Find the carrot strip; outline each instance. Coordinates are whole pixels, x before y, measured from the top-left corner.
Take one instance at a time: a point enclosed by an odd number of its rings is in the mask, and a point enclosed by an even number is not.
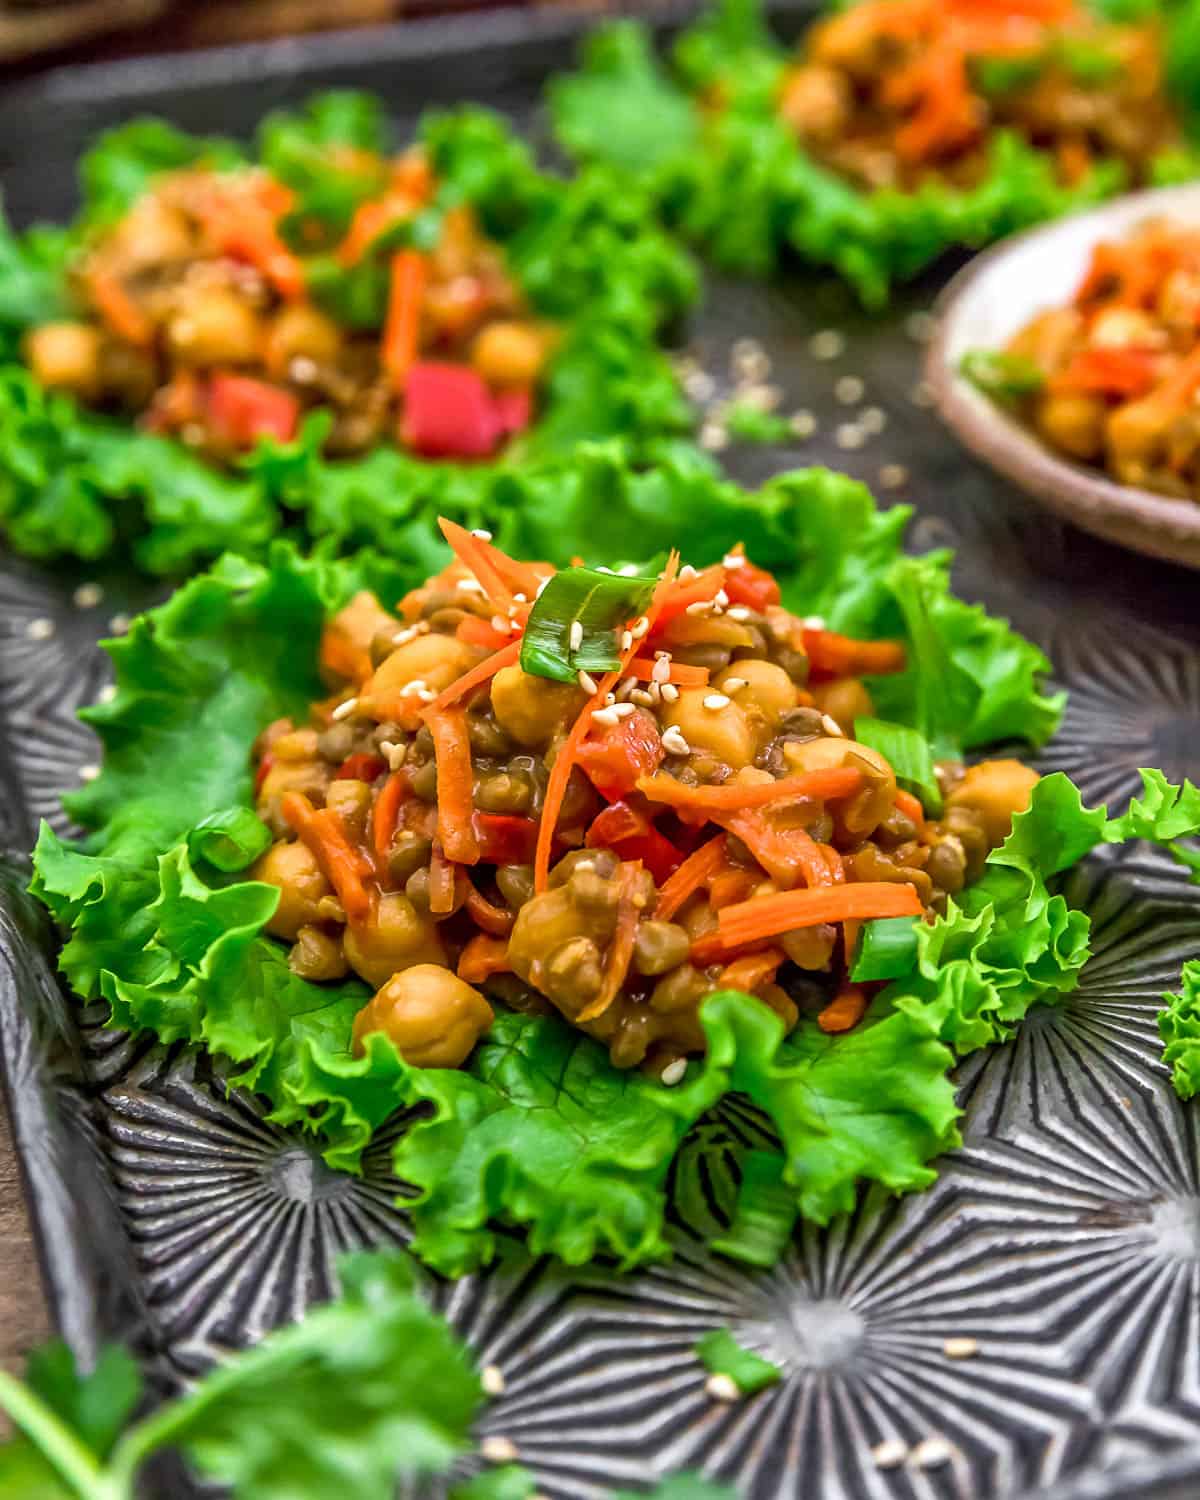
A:
[[[95,267],[88,275],[87,283],[91,298],[104,322],[117,337],[138,347],[145,348],[154,343],[154,329],[151,321],[129,294],[120,278],[110,271]]]
[[[817,1016],[817,1024],[822,1031],[831,1034],[843,1033],[853,1028],[861,1019],[867,1007],[868,1001],[867,994],[861,986],[847,984],[840,989],[834,1000],[824,1007]]]
[[[444,517],[439,517],[438,524],[445,539],[459,560],[477,580],[489,600],[506,609],[514,603],[513,595],[496,565],[492,553],[497,550],[490,548],[485,541],[460,525]]]
[[[751,994],[755,993],[759,987],[773,980],[777,971],[785,960],[785,954],[778,949],[768,948],[757,954],[742,956],[726,966],[719,976],[718,983],[723,988],[739,989]]]
[[[472,766],[465,711],[459,707],[450,707],[437,714],[426,715],[426,723],[433,738],[437,776],[438,833],[442,848],[450,861],[469,865],[477,863],[480,857],[479,845],[472,820],[474,810]]]
[[[457,639],[469,644],[478,646],[490,651],[496,651],[510,644],[513,637],[511,632],[501,633],[488,621],[473,615],[466,615],[457,625],[455,633]]]
[[[793,928],[841,922],[850,919],[870,920],[875,918],[920,915],[922,906],[915,888],[908,883],[862,882],[835,886],[801,889],[758,897],[723,909],[719,915],[719,937],[725,948],[735,948],[764,940]]]
[[[732,811],[761,807],[781,801],[802,798],[833,800],[852,795],[862,785],[862,772],[854,767],[833,767],[803,773],[769,782],[749,783],[730,782],[717,786],[690,786],[665,773],[640,777],[637,784],[639,790],[648,800],[681,809],[707,812]]]
[[[724,907],[743,901],[748,898],[754,888],[761,880],[761,876],[750,870],[731,866],[718,872],[709,882],[709,906],[714,911],[718,911]]]
[[[356,644],[342,631],[331,624],[327,624],[322,632],[319,650],[319,666],[333,675],[361,685],[373,674],[369,652]]]
[[[725,860],[725,834],[720,834],[695,850],[660,887],[654,915],[656,920],[668,922],[693,893],[699,889],[720,870]]]
[[[376,798],[372,812],[372,845],[378,860],[385,860],[389,851],[399,819],[400,811],[408,785],[406,775],[402,772],[394,772],[389,777]]]
[[[470,916],[483,931],[497,937],[507,937],[511,932],[515,922],[515,914],[507,908],[495,905],[478,891],[468,877],[465,906]]]
[[[351,923],[361,922],[369,915],[370,897],[365,882],[366,862],[350,843],[340,817],[331,809],[315,810],[308,798],[301,793],[288,791],[280,800],[280,811],[284,819],[314,856],[336,893]]]
[[[925,823],[925,815],[923,806],[917,797],[906,791],[898,789],[895,794],[893,805],[920,828]]]
[[[428,272],[427,258],[420,252],[405,248],[392,257],[388,306],[382,340],[382,362],[395,389],[402,390],[407,375],[419,352],[422,307]]]
[[[516,638],[511,644],[471,669],[453,682],[423,711],[426,720],[435,717],[460,700],[477,687],[488,681],[505,666],[515,663],[519,657],[522,641]]]
[[[460,956],[457,968],[458,977],[468,983],[475,984],[482,983],[497,972],[510,972],[507,939],[482,932],[474,935],[466,945]]]
[[[709,685],[709,669],[672,661],[670,665],[670,673],[667,680],[676,685],[683,687],[701,687]],[[643,681],[651,681],[657,662],[651,657],[636,657],[629,663],[626,675],[634,676]]]
[[[780,828],[772,826],[764,810],[742,810],[737,812],[712,814],[712,819],[742,841],[775,882],[785,890],[795,885],[799,874],[808,887],[833,885],[833,878],[819,846],[805,829],[799,826]]]
[[[606,1011],[615,999],[626,976],[633,954],[639,920],[639,911],[633,902],[634,888],[642,867],[641,860],[621,865],[618,878],[619,882],[618,910],[616,928],[609,944],[601,988],[596,997],[577,1017],[577,1025],[595,1019]]]
[[[818,847],[826,863],[833,884],[844,884],[846,880],[846,874],[843,860],[840,854],[832,845],[823,844]]]
[[[431,914],[438,916],[447,915],[454,911],[457,884],[459,872],[457,866],[447,858],[440,844],[434,841],[429,870],[429,902]]]
[[[803,632],[803,647],[809,659],[810,667],[814,672],[826,677],[873,676],[893,674],[903,670],[907,661],[903,644],[893,641],[860,641],[828,630],[812,630],[806,628]]]
[[[603,704],[607,694],[625,673],[637,650],[635,643],[622,654],[619,669],[605,675],[599,683],[595,694],[587,701],[558,752],[548,780],[539,827],[534,866],[534,889],[539,894],[546,889],[552,845],[567,785],[579,747],[592,724],[591,713]],[[673,550],[644,615],[651,631],[663,607],[663,602],[674,587],[679,565],[679,554]]]

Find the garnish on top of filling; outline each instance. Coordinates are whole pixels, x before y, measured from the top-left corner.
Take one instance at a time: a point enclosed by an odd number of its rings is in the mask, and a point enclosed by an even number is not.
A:
[[[1160,30],[1156,24],[1107,25],[1074,0],[863,0],[815,26],[806,36],[801,57],[785,74],[778,108],[808,149],[828,166],[866,187],[914,188],[930,176],[968,187],[985,176],[989,132],[1007,129],[1053,154],[1063,183],[1076,184],[1099,158],[1122,160],[1137,181],[1155,155],[1179,142],[1179,128],[1164,89]]]
[[[320,664],[332,691],[303,726],[285,718],[266,726],[255,747],[257,812],[277,837],[250,872],[282,892],[268,931],[290,944],[294,972],[316,982],[356,973],[377,991],[355,1020],[354,1042],[382,1030],[412,1065],[458,1067],[494,1018],[490,1000],[521,1010],[550,1008],[607,1046],[617,1067],[643,1066],[671,1082],[705,1042],[697,1011],[705,994],[730,986],[757,996],[794,1026],[796,979],[820,977],[825,993],[818,1020],[827,1032],[850,1029],[865,1011],[871,988],[847,977],[865,922],[934,914],[972,878],[1027,804],[1037,774],[1015,760],[932,765],[926,743],[911,730],[875,719],[865,678],[904,670],[905,652],[895,641],[854,641],[783,609],[776,581],[737,550],[701,572],[671,559],[656,577],[513,561],[479,534],[442,522],[457,559],[390,611],[365,592],[328,621]]]
[[[326,147],[338,167],[359,181],[358,205],[337,244],[295,249],[321,231],[297,212],[295,192],[258,166],[219,171],[198,167],[162,175],[123,218],[93,234],[71,272],[79,319],[36,326],[25,338],[25,357],[38,381],[92,405],[133,414],[147,430],[172,434],[214,461],[229,461],[264,437],[289,441],[310,409],[325,408],[333,418],[324,451],[352,456],[386,440],[429,458],[484,459],[532,421],[538,384],[557,337],[554,327],[534,318],[505,266],[502,249],[483,234],[469,205],[435,208],[436,183],[423,150],[415,147],[390,160],[354,147]],[[384,299],[376,286],[340,318],[318,304],[322,276],[377,271],[388,280]]]
[[[1037,314],[999,351],[973,351],[964,359],[964,372],[987,393],[1014,408],[1051,447],[1072,459],[1103,467],[1118,481],[1182,498],[1200,497],[1200,230],[1152,219],[1123,240],[1098,243],[1070,305]]]

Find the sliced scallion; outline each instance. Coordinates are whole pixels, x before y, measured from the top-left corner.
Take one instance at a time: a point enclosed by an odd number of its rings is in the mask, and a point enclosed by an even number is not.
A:
[[[863,923],[849,975],[855,983],[899,978],[914,972],[917,960],[917,919],[908,917],[874,919]]]
[[[872,718],[860,718],[855,721],[855,738],[861,743],[875,750],[890,763],[900,786],[917,796],[928,813],[936,817],[942,811],[942,797],[935,773],[933,757],[928,741],[920,732],[907,726]]]
[[[569,568],[554,574],[535,602],[526,625],[519,662],[523,672],[565,682],[575,681],[581,670],[595,677],[620,667],[618,630],[645,610],[655,587],[655,578],[628,576],[584,568]]]
[[[960,366],[963,375],[988,396],[1002,402],[1012,402],[1041,390],[1045,383],[1045,374],[1034,361],[1024,356],[996,350],[972,350],[963,356]]]
[[[228,873],[244,869],[269,847],[272,841],[271,832],[248,807],[236,806],[208,815],[187,834],[188,853],[193,861],[203,859],[220,871]]]
[[[700,1339],[695,1349],[698,1359],[711,1374],[729,1377],[743,1394],[752,1394],[782,1379],[782,1370],[772,1362],[738,1344],[728,1329],[721,1328],[713,1331]]]

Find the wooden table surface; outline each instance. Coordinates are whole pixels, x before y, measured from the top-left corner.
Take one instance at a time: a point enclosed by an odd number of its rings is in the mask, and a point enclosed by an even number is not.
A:
[[[12,1144],[7,1114],[0,1105],[0,1362],[6,1370],[19,1374],[28,1350],[47,1336],[50,1331],[37,1258],[28,1223],[20,1174]]]

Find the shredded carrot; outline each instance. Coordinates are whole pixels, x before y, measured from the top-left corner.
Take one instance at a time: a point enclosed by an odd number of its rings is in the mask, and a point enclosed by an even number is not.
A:
[[[608,693],[625,673],[637,650],[635,642],[621,657],[619,669],[605,675],[598,684],[596,692],[586,703],[559,749],[547,784],[535,853],[534,887],[536,894],[544,891],[547,883],[552,845],[569,778],[581,743],[592,725],[592,712],[603,704]],[[679,554],[673,550],[644,615],[651,631],[659,616],[665,599],[674,587],[679,565]]]
[[[770,805],[781,801],[808,798],[816,800],[833,800],[847,797],[859,790],[863,780],[862,772],[854,767],[832,767],[802,773],[768,782],[743,783],[735,781],[715,786],[690,786],[665,773],[640,777],[637,784],[639,791],[650,801],[685,810],[711,813],[726,810],[733,811]]]
[[[725,861],[725,834],[719,834],[695,850],[660,887],[654,914],[656,920],[668,921],[696,891],[703,887],[707,881],[721,869]]]
[[[371,901],[364,877],[370,872],[363,857],[350,843],[341,819],[333,809],[314,809],[309,799],[300,792],[286,792],[280,800],[280,811],[284,819],[314,856],[334,890],[352,924],[363,921],[369,914]]]
[[[642,868],[641,860],[622,863],[618,875],[618,907],[616,927],[608,946],[601,988],[594,1000],[578,1014],[577,1023],[581,1024],[595,1019],[604,1013],[613,1002],[626,976],[633,954],[640,914],[633,900],[635,887]]]
[[[458,977],[468,983],[477,984],[484,982],[494,974],[500,972],[510,972],[507,939],[484,932],[473,935],[461,953],[457,968]]]
[[[377,796],[372,811],[372,844],[376,855],[380,861],[385,860],[389,852],[399,819],[401,807],[408,787],[407,777],[403,771],[391,774]]]
[[[200,206],[200,217],[207,233],[221,253],[245,260],[257,268],[285,300],[296,300],[303,296],[307,286],[304,265],[287,247],[279,236],[277,221],[292,205],[295,196],[281,184],[265,178],[213,178],[206,202]]]
[[[894,805],[903,815],[907,817],[920,828],[924,825],[925,819],[924,809],[918,798],[905,790],[899,789],[895,792]]]
[[[422,308],[428,272],[428,262],[425,255],[416,250],[406,249],[397,252],[392,258],[388,306],[382,340],[382,362],[394,389],[402,391],[408,372],[418,355],[420,342]]]
[[[760,942],[794,928],[842,922],[848,919],[870,920],[875,918],[920,915],[922,906],[915,888],[908,883],[863,882],[795,890],[755,898],[724,909],[719,914],[718,938],[725,949],[735,949]]]
[[[842,857],[833,846],[821,843],[818,847],[826,863],[833,884],[842,884],[846,882],[846,873]]]
[[[332,624],[327,624],[322,632],[319,651],[319,666],[336,677],[343,678],[360,685],[372,675],[372,667],[369,652],[355,643],[341,630]]]
[[[102,320],[117,337],[140,348],[148,347],[154,343],[154,329],[151,321],[130,295],[120,277],[110,271],[97,267],[91,270],[86,279],[91,298]]]
[[[709,884],[709,906],[715,912],[725,907],[747,899],[756,885],[760,882],[761,876],[748,869],[730,866],[714,875]]]
[[[803,826],[777,826],[766,809],[746,809],[733,812],[713,813],[711,819],[742,841],[775,882],[784,890],[790,889],[801,876],[808,887],[827,886],[834,882],[820,847]]]
[[[505,666],[515,663],[519,658],[522,642],[516,638],[511,644],[480,663],[450,684],[424,711],[424,718],[435,717],[490,679]]]
[[[340,264],[347,267],[357,264],[370,249],[373,242],[395,222],[409,217],[418,204],[408,193],[399,192],[393,195],[360,203],[351,220],[349,228],[338,249],[336,257]]]
[[[773,981],[777,971],[785,960],[785,954],[778,949],[768,948],[757,954],[742,956],[726,966],[720,974],[718,982],[722,988],[740,989],[752,995],[763,985]]]
[[[429,870],[429,904],[431,913],[438,916],[450,914],[455,908],[459,870],[455,863],[448,859],[440,843],[434,841]]]
[[[515,914],[506,907],[498,906],[491,902],[477,890],[468,876],[465,905],[468,912],[479,928],[495,937],[507,937],[511,931],[515,922]]]
[[[656,611],[655,620],[665,623],[679,615],[685,614],[690,605],[713,600],[724,585],[726,573],[722,565],[714,565],[693,576],[674,583],[671,589],[665,591]]]
[[[513,638],[511,632],[500,633],[489,621],[473,615],[466,615],[458,624],[455,632],[456,638],[468,644],[479,646],[490,651],[497,651],[510,644]]]
[[[709,669],[677,662],[672,660],[670,664],[670,672],[667,680],[679,687],[703,687],[708,685],[709,677]],[[635,657],[628,665],[627,676],[633,676],[644,681],[652,681],[656,662],[652,657]]]
[[[867,1009],[868,997],[862,986],[846,984],[839,991],[834,1000],[824,1007],[817,1016],[817,1024],[824,1033],[833,1034],[845,1032],[853,1028],[861,1019]]]
[[[902,671],[906,663],[906,654],[902,643],[891,641],[860,641],[828,630],[812,630],[806,628],[803,632],[803,647],[814,675],[827,678],[889,675]]]
[[[465,710],[460,707],[449,707],[436,714],[426,714],[425,721],[434,742],[437,782],[438,832],[441,845],[448,859],[458,863],[470,865],[478,862],[480,857],[479,845],[472,820],[474,810],[472,765]]]
[[[497,549],[491,549],[485,541],[460,525],[441,516],[438,523],[443,535],[458,559],[475,578],[490,601],[506,610],[514,603],[513,595],[496,565],[492,553]]]

